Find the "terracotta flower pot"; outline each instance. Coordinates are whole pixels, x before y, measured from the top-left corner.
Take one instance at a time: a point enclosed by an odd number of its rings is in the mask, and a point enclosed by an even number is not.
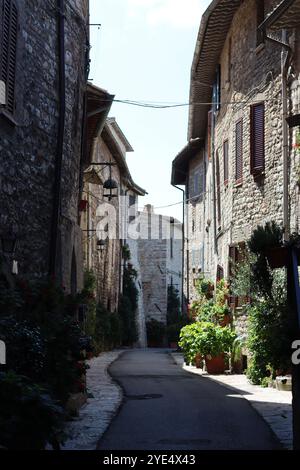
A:
[[[203,358],[201,354],[197,354],[195,357],[195,364],[196,368],[200,369],[201,367],[202,369]]]
[[[223,319],[220,322],[220,326],[224,327],[230,324],[231,322],[231,318],[229,314],[225,315],[224,315]]]
[[[215,357],[207,356],[206,356],[205,360],[206,362],[207,372],[210,374],[220,374],[224,373],[225,369],[225,361],[224,354]]]

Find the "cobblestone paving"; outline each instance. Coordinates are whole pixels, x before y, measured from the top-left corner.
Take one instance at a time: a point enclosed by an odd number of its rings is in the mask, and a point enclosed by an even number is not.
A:
[[[203,371],[192,366],[188,366],[184,364],[183,355],[180,353],[172,353],[175,362],[185,370],[192,373],[200,375],[204,378],[215,381],[227,387],[237,395],[241,396],[250,402],[253,407],[263,418],[269,425],[285,449],[292,449],[292,392],[281,391],[271,388],[264,388],[250,384],[245,375],[210,375]]]
[[[94,398],[88,398],[87,403],[81,408],[79,417],[74,420],[67,425],[66,431],[71,437],[65,444],[62,449],[65,450],[95,450],[98,442],[101,437],[107,429],[113,417],[116,413],[122,401],[122,392],[120,387],[113,381],[108,373],[107,368],[125,351],[121,350],[118,350],[106,353],[103,353],[98,357],[87,362],[90,368],[87,372],[87,381],[88,391]]]

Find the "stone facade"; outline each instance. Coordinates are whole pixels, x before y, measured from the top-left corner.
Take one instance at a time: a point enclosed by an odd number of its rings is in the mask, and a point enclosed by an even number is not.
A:
[[[10,80],[10,87],[14,85],[14,95],[9,96],[12,104],[10,109],[6,106],[0,108],[0,235],[17,238],[18,243],[14,258],[18,262],[19,274],[24,277],[40,277],[49,275],[49,266],[54,255],[50,241],[53,228],[53,210],[55,198],[55,179],[61,181],[59,218],[57,230],[57,249],[56,278],[64,285],[67,292],[79,289],[82,284],[81,230],[78,225],[78,202],[80,190],[80,171],[84,101],[88,69],[88,42],[89,30],[88,0],[70,0],[64,4],[64,33],[59,34],[59,12],[51,3],[40,0],[34,2],[27,0],[6,1],[6,6],[17,9],[17,25],[16,46],[6,43],[3,35],[5,19],[1,0],[0,5],[0,48],[15,47],[16,56],[15,67],[15,80]],[[62,93],[65,93],[65,108],[61,174],[57,177],[57,162],[59,133],[62,129]],[[59,41],[65,43],[61,58],[65,65],[60,65]],[[6,63],[2,62],[2,81]],[[10,70],[14,70],[14,64],[11,60]],[[65,73],[65,85],[62,78],[63,69]]]
[[[176,220],[154,213],[152,205],[146,205],[144,211],[139,214],[139,221],[141,228],[141,236],[138,240],[139,259],[142,285],[143,307],[145,319],[147,321],[154,319],[165,324],[167,323],[167,306],[168,286],[172,284],[177,288],[180,296],[182,291],[181,287],[182,283],[182,224]]]
[[[210,42],[217,72],[208,84],[216,95],[210,96],[210,101],[219,103],[212,106],[207,118],[205,108],[200,106],[191,108],[189,136],[202,140],[202,149],[191,150],[192,140],[173,163],[173,171],[185,159],[187,206],[186,214],[187,238],[185,257],[185,293],[191,302],[195,297],[194,280],[201,274],[216,282],[217,272],[229,278],[229,248],[247,241],[257,225],[264,225],[267,221],[274,220],[283,228],[284,223],[283,182],[283,120],[282,75],[281,71],[282,45],[266,38],[259,40],[258,25],[258,13],[256,0],[244,0],[232,10],[231,23],[224,25],[220,16],[219,28],[224,28],[224,41],[216,48],[214,38],[219,32],[213,29],[212,23],[217,12],[217,1],[213,11],[204,15],[200,32],[201,47],[197,44],[192,73],[197,74],[197,68],[207,51],[206,35],[212,34]],[[251,107],[258,103],[264,103],[264,171],[255,175],[251,169]],[[289,184],[289,221],[286,232],[299,231],[299,187],[297,183],[297,156],[291,145],[295,142],[295,130],[290,130],[289,135],[288,180]],[[288,114],[299,113],[299,31],[288,31],[288,42],[293,52],[287,79]],[[237,124],[242,121],[242,178],[236,178],[237,150]],[[265,17],[279,2],[264,0]],[[245,330],[245,318],[238,308],[237,313],[240,330]],[[197,133],[195,122],[206,122],[206,131]],[[228,156],[228,176],[224,167],[224,149],[226,145]],[[174,184],[184,184],[179,172],[173,179]],[[201,90],[202,84],[197,84],[195,75],[191,90]],[[281,34],[275,33],[272,37],[281,41]],[[200,183],[198,174],[204,175]],[[198,173],[202,164],[204,169]]]
[[[138,345],[142,347],[146,346],[146,339],[142,284],[140,262],[139,257],[138,242],[134,237],[130,237],[129,226],[131,219],[135,217],[137,211],[138,197],[147,193],[133,182],[126,161],[126,153],[133,150],[114,118],[106,118],[103,128],[94,137],[90,163],[84,174],[83,205],[85,209],[81,215],[81,227],[84,233],[83,248],[85,269],[94,272],[96,279],[96,293],[97,299],[110,313],[118,310],[119,301],[123,288],[123,274],[126,261],[122,255],[123,246],[127,245],[130,251],[130,262],[137,273],[136,286],[139,292],[137,319],[139,335]],[[105,182],[111,179],[117,184],[117,197],[108,198],[104,195],[111,192],[104,189]],[[89,91],[107,93],[102,90],[89,85]],[[105,243],[101,250],[98,241],[102,239]],[[103,116],[99,115],[97,119],[102,120]]]

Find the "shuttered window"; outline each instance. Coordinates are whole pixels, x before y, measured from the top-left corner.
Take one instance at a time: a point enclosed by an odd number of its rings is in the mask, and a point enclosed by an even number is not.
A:
[[[217,150],[216,155],[216,176],[217,196],[217,218],[219,226],[220,226],[221,222],[221,197],[220,178],[220,166],[219,157],[219,153]]]
[[[226,140],[223,145],[223,157],[224,175],[224,184],[226,185],[228,184],[229,174],[229,154],[228,156],[229,147],[228,140]]]
[[[15,78],[16,62],[17,44],[18,22],[18,12],[15,3],[10,0],[2,0],[2,22],[1,29],[2,33],[1,38],[1,48],[0,71],[0,79],[6,84],[6,110],[13,115],[15,108]]]
[[[264,147],[265,143],[264,132],[264,103],[260,103],[251,106],[251,128],[250,132],[251,152],[251,173],[255,175],[260,174],[264,169],[264,163],[265,155]]]
[[[242,182],[243,174],[243,124],[242,120],[241,120],[236,123],[236,154],[236,174],[235,179],[236,177],[236,183],[240,183]]]

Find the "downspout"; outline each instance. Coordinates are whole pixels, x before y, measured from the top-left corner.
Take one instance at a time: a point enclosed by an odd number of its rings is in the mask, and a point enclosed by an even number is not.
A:
[[[214,112],[212,112],[211,115],[211,147],[212,169],[212,181],[213,203],[213,214],[214,224],[213,222],[214,230],[214,250],[215,254],[218,254],[217,239],[217,213],[216,204],[217,200],[216,195],[216,191],[215,170],[215,140],[214,119]]]
[[[183,209],[182,230],[182,269],[181,290],[181,303],[182,315],[185,309],[184,294],[184,276],[185,268],[184,270],[185,264],[185,235],[185,190],[179,187],[174,184],[172,184],[173,187],[181,191],[182,191],[183,201]]]
[[[288,161],[289,157],[288,134],[288,128],[287,117],[288,113],[287,92],[287,79],[289,56],[289,51],[287,52],[283,46],[281,54],[282,87],[282,121],[283,143],[283,150],[282,148],[283,156],[283,216],[284,238],[286,242],[289,238],[290,227],[289,220],[289,204],[288,175]],[[282,42],[287,44],[287,34],[286,30],[282,30]]]
[[[64,4],[64,0],[57,0],[57,7],[58,11],[57,16],[58,46],[58,74],[59,82],[58,89],[59,111],[58,131],[55,164],[55,175],[53,193],[54,192],[51,234],[50,249],[50,257],[49,270],[50,276],[57,281],[57,269],[58,247],[59,224],[60,220],[61,198],[61,189],[63,150],[64,142],[65,120],[65,106],[66,102],[65,89],[66,82],[65,75],[65,27]]]

